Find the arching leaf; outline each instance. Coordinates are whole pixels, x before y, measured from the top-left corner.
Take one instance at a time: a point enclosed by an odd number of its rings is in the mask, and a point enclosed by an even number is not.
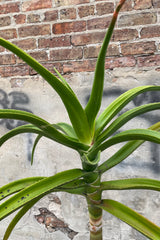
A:
[[[6,40],[2,38],[0,38],[0,45],[6,48],[15,54],[28,64],[30,66],[46,80],[59,95],[63,102],[65,106],[69,116],[74,129],[80,141],[81,141],[88,144],[92,141],[92,136],[88,122],[85,112],[77,98],[73,93],[68,86],[61,81],[44,67],[37,61],[28,54],[13,44]]]
[[[147,112],[152,111],[159,109],[160,109],[160,102],[156,103],[153,103],[140,106],[130,110],[124,113],[114,120],[98,137],[96,142],[97,142],[98,145],[100,143],[109,137],[119,129],[126,123],[130,120],[137,116],[141,114],[143,114]]]
[[[143,178],[135,178],[131,179],[124,179],[118,180],[106,181],[101,183],[101,189],[102,191],[107,190],[119,190],[136,189],[144,189],[151,190],[160,191],[160,181],[158,180]]]
[[[108,199],[105,199],[104,201],[103,199],[100,205],[101,208],[115,216],[123,221],[140,232],[144,235],[150,239],[155,240],[160,240],[160,227],[156,226],[155,224],[151,222],[141,215],[134,211],[130,208],[116,201]]]
[[[129,103],[133,98],[139,94],[144,93],[142,92],[153,91],[160,91],[160,86],[140,86],[142,87],[137,87],[130,90],[126,92],[121,95],[108,106],[102,113],[99,117],[96,122],[96,131],[95,136],[97,137],[99,134],[105,127],[113,118],[117,113],[121,111],[121,109]]]

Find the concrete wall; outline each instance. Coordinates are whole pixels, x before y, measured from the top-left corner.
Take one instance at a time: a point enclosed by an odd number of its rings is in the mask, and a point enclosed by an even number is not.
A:
[[[10,40],[28,52],[52,71],[55,66],[64,76],[75,91],[84,107],[86,103],[90,93],[96,59],[102,40],[117,1],[95,1],[91,0],[41,1],[6,1],[0,0],[0,36]],[[159,19],[160,5],[158,0],[137,1],[139,0],[128,0],[122,10],[111,43],[106,60],[106,72],[102,111],[109,103],[123,92],[133,87],[151,84],[159,85],[160,56],[159,49],[160,23]],[[0,47],[0,108],[15,108],[30,111],[53,123],[61,121],[69,121],[65,110],[58,96],[43,79],[17,57]],[[34,165],[30,164],[31,151],[35,136],[31,134],[25,134],[14,138],[2,146],[0,150],[0,186],[9,182],[23,177],[38,176],[49,176],[63,170],[81,166],[78,154],[67,148],[43,138],[39,143],[35,156]],[[60,231],[54,232],[38,222],[34,216],[39,214],[39,208],[48,208],[50,217],[54,213],[68,224],[71,229],[78,233],[73,239],[78,240],[88,240],[88,220],[85,202],[83,198],[62,193],[48,195],[33,207],[17,225],[10,238],[12,240],[29,240],[72,239]],[[146,143],[121,164],[104,175],[104,179],[111,179],[135,177],[145,177],[159,179],[160,163],[160,149],[158,145]],[[131,207],[160,225],[159,209],[160,201],[160,196],[157,192],[137,190],[139,191],[125,191],[121,192],[111,191],[106,193],[104,197],[115,199]],[[104,217],[104,240],[142,240],[146,238],[125,224],[105,212]],[[148,127],[158,121],[160,116],[159,111],[154,111],[131,121],[121,129],[140,127]],[[125,110],[146,103],[160,101],[160,95],[156,92],[147,94],[138,97],[125,107]],[[1,135],[19,124],[15,121],[3,120],[0,124]],[[0,222],[0,240],[1,240],[10,219],[10,217]],[[119,145],[102,154],[102,162],[110,156],[118,149]],[[44,217],[43,214],[37,218]]]

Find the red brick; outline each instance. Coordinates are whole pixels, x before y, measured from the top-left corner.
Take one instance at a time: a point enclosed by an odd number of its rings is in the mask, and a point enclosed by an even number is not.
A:
[[[67,63],[64,63],[63,66],[63,72],[65,73],[80,72],[87,72],[94,71],[96,63],[96,60],[86,60],[82,61],[71,61]]]
[[[4,52],[5,50],[5,48],[1,46],[0,47],[0,52]]]
[[[106,69],[112,69],[120,67],[134,67],[136,65],[136,61],[134,57],[130,56],[131,57],[120,57],[114,58],[116,57],[108,58],[106,59],[105,66]]]
[[[52,11],[48,11],[44,13],[45,16],[44,21],[54,21],[58,19],[58,10],[54,10]]]
[[[22,39],[24,40],[19,40],[13,41],[14,44],[20,48],[22,48],[24,50],[36,49],[36,40],[34,39]]]
[[[50,25],[34,25],[30,26],[28,26],[20,27],[18,30],[20,38],[21,37],[35,36],[40,35],[50,35]]]
[[[16,24],[22,24],[26,22],[26,15],[24,14],[18,14],[20,15],[15,15],[14,17]]]
[[[77,21],[73,22],[66,22],[53,24],[53,33],[56,34],[63,34],[73,32],[78,32],[85,31],[86,29],[86,22],[84,21]]]
[[[127,0],[124,4],[121,9],[121,12],[128,11],[126,12],[131,11],[132,11],[133,7],[132,6],[132,0]],[[116,2],[118,3],[119,1],[119,0]]]
[[[12,39],[17,38],[17,34],[16,29],[4,29],[6,30],[1,30],[0,33],[2,38],[7,39]]]
[[[101,29],[106,29],[109,25],[111,21],[111,17],[109,16],[110,17],[101,18],[97,18],[91,19],[87,21],[87,26],[88,30]]]
[[[83,55],[82,48],[81,48],[77,47],[79,48],[74,48],[68,49],[70,48],[65,49],[61,49],[55,50],[50,51],[50,60],[56,61],[67,60],[73,60],[82,59]]]
[[[160,65],[160,55],[151,55],[153,56],[149,56],[139,57],[137,58],[137,62],[139,67],[151,67]]]
[[[60,12],[60,19],[66,20],[64,19],[76,19],[76,9],[74,8],[64,8],[66,9],[61,9]]]
[[[84,50],[84,57],[87,58],[97,58],[100,50],[101,46],[97,45],[99,46],[95,46],[85,47]],[[115,56],[120,55],[119,50],[119,49],[118,45],[114,44],[110,44],[108,48],[106,56]]]
[[[36,59],[37,61],[41,62],[48,61],[48,54],[44,51],[37,51],[35,52],[29,52],[29,55]],[[17,59],[17,63],[20,64],[18,63],[23,63],[23,60],[22,60],[18,58]]]
[[[0,5],[0,14],[6,14],[10,13],[19,12],[19,2],[15,3],[11,3],[3,4]]]
[[[156,8],[160,8],[160,1],[158,0],[152,0],[153,4],[153,7]]]
[[[39,50],[35,52],[30,52],[29,54],[38,61],[48,61],[48,53],[47,55],[46,51]]]
[[[12,54],[6,54],[4,55],[0,55],[0,65],[4,65],[15,64],[16,63],[16,59],[14,55]]]
[[[26,1],[22,3],[22,11],[31,11],[40,9],[51,8],[52,6],[52,1],[50,0],[44,0],[46,1],[42,0],[29,0],[31,1]]]
[[[83,5],[85,6],[80,6],[78,9],[78,14],[80,18],[86,17],[89,16],[94,15],[94,5]]]
[[[48,39],[40,39],[38,40],[38,44],[39,48],[47,48],[62,47],[69,46],[71,45],[70,40],[70,36],[63,36],[61,37],[55,37]]]
[[[131,26],[138,25],[153,24],[157,22],[157,17],[156,13],[145,12],[143,13],[139,13],[127,15],[121,15],[118,22],[118,26],[120,27]]]
[[[160,26],[148,26],[150,27],[146,27],[142,28],[141,33],[140,31],[141,38],[147,38],[160,37]]]
[[[155,42],[153,41],[151,42],[145,42],[131,43],[121,44],[121,51],[123,55],[131,55],[148,54],[153,54],[156,50]]]
[[[112,36],[111,40],[114,41],[124,41],[133,40],[138,38],[138,31],[135,29],[115,29]]]
[[[15,65],[17,66],[13,65],[15,66],[10,66],[0,67],[0,73],[1,77],[2,77],[18,76],[18,75],[20,76],[29,75],[29,69],[28,65],[17,65],[19,66]]]
[[[81,4],[88,3],[91,1],[89,0],[56,0],[54,1],[55,3],[56,8],[57,7],[61,6],[65,6],[76,5]]]
[[[8,16],[4,17],[0,17],[0,27],[9,26],[11,23],[11,18]]]
[[[150,0],[134,0],[134,9],[138,10],[141,9],[148,9],[152,7],[152,1]]]
[[[71,36],[71,43],[75,46],[82,46],[87,44],[98,43],[102,43],[103,40],[105,35],[105,32],[94,32],[96,33],[91,33],[79,34]]]
[[[29,14],[27,18],[27,22],[30,23],[35,23],[40,22],[40,15],[38,14]]]
[[[114,3],[108,2],[104,3],[98,3],[96,6],[97,15],[102,15],[112,13],[114,12]]]

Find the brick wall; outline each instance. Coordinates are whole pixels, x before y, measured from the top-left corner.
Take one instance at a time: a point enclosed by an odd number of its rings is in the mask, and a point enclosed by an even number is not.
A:
[[[14,43],[29,53],[49,69],[53,72],[53,65],[62,73],[93,71],[95,66],[96,58],[116,4],[117,0],[104,1],[100,0],[29,0],[11,1],[0,0],[0,36]],[[127,0],[120,14],[108,51],[106,61],[106,69],[110,69],[122,67],[139,67],[137,68],[150,67],[160,69],[160,0]],[[0,46],[0,76],[5,77],[16,76],[35,75],[36,73],[32,70],[19,59]]]

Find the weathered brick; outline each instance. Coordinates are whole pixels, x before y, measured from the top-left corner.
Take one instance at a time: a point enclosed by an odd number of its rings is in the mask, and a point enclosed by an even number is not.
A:
[[[84,57],[87,58],[97,58],[100,50],[101,46],[97,45],[99,46],[93,46],[85,47],[84,50]],[[110,44],[108,48],[106,56],[116,56],[120,54],[119,52],[119,48],[118,45],[114,44]]]
[[[120,67],[134,67],[136,65],[136,61],[134,57],[130,56],[131,57],[115,57],[107,58],[105,64],[105,68],[108,69],[112,69]]]
[[[66,9],[61,9],[60,12],[60,19],[66,20],[64,19],[76,19],[76,9],[74,8],[64,8]]]
[[[17,14],[19,15],[14,15],[15,23],[18,24],[22,24],[26,22],[26,15],[24,14]]]
[[[106,29],[109,25],[111,21],[111,17],[109,16],[110,17],[101,18],[97,18],[91,19],[87,21],[87,28],[88,30],[101,29]]]
[[[22,37],[34,36],[41,35],[50,35],[50,25],[31,25],[33,26],[28,26],[20,27],[18,30],[19,36]]]
[[[0,52],[4,52],[5,50],[5,48],[1,46],[0,47]]]
[[[40,39],[38,40],[38,44],[39,48],[47,48],[62,47],[69,46],[71,45],[70,40],[70,36],[62,36],[60,37],[55,37],[48,39]]]
[[[29,14],[27,17],[27,22],[30,23],[35,23],[40,22],[40,15],[38,14]]]
[[[81,4],[88,3],[91,1],[89,0],[55,0],[55,5],[56,7],[63,6],[76,5]]]
[[[0,67],[0,73],[1,77],[5,77],[16,76],[20,76],[29,75],[29,69],[28,65],[20,65],[16,66],[14,65],[12,66],[7,66],[3,67],[5,66]]]
[[[80,72],[87,72],[94,71],[96,63],[96,60],[93,60],[89,59],[91,60],[77,61],[70,61],[66,63],[63,64],[63,72],[65,73]]]
[[[71,36],[71,43],[75,46],[82,46],[88,44],[97,43],[101,43],[103,41],[105,34],[105,32],[97,32],[95,33],[91,33],[79,34]]]
[[[12,39],[17,38],[17,34],[16,29],[6,29],[4,30],[0,30],[0,34],[2,38],[8,39]]]
[[[94,5],[86,5],[78,7],[78,14],[80,18],[81,18],[89,16],[94,15]]]
[[[56,61],[67,60],[73,60],[82,59],[83,55],[82,48],[78,47],[79,48],[74,48],[68,49],[70,48],[65,49],[61,49],[55,50],[50,51],[50,60]]]
[[[145,12],[143,13],[138,13],[127,15],[121,15],[118,22],[118,26],[120,27],[131,26],[138,25],[153,24],[157,22],[157,17],[156,13]]]
[[[46,51],[39,50],[35,52],[30,52],[29,54],[38,61],[48,61],[48,53],[47,55]]]
[[[121,51],[123,55],[131,55],[148,54],[153,54],[156,50],[155,42],[153,41],[149,42],[145,42],[129,43],[121,44]]]
[[[160,1],[158,0],[152,0],[153,4],[153,7],[156,8],[160,8]]]
[[[134,9],[138,10],[141,9],[148,9],[152,7],[152,1],[150,0],[134,0]]]
[[[45,15],[44,21],[54,21],[58,19],[58,10],[54,10],[52,11],[48,11],[44,13],[44,17]]]
[[[23,49],[24,50],[36,49],[36,40],[34,39],[22,39],[24,40],[19,40],[13,41],[14,44],[19,47]]]
[[[0,55],[0,65],[4,65],[15,64],[16,63],[16,59],[14,55],[12,54],[6,54],[4,55]]]
[[[4,17],[0,17],[0,27],[9,26],[11,23],[11,18],[8,16]]]
[[[141,33],[140,31],[141,38],[149,38],[156,37],[160,37],[160,26],[148,26],[150,27],[146,27],[142,28]]]
[[[15,3],[11,3],[3,4],[0,5],[0,14],[6,14],[10,13],[19,12],[19,2]]]
[[[84,21],[76,21],[74,22],[69,22],[57,23],[53,24],[53,33],[56,34],[63,34],[73,32],[78,32],[85,31],[86,29],[86,22]]]
[[[113,13],[114,9],[114,3],[110,2],[105,2],[107,3],[99,3],[96,5],[96,9],[97,15],[102,15],[106,14]]]
[[[149,67],[160,66],[160,55],[151,55],[153,56],[148,56],[138,57],[137,60],[138,67]]]
[[[124,4],[121,9],[121,12],[128,11],[126,12],[131,11],[132,11],[133,7],[132,6],[132,0],[127,0]],[[118,3],[119,1],[119,0],[116,2]]]
[[[40,50],[42,51],[30,52],[29,51],[29,55],[36,59],[37,61],[41,62],[48,61],[48,54],[44,51]],[[22,60],[18,58],[17,59],[17,63],[20,64],[18,63],[23,63],[23,60]]]
[[[26,1],[22,3],[22,11],[30,11],[40,9],[51,8],[52,6],[52,1],[50,0],[44,0],[46,1],[42,0],[29,0],[31,1]]]
[[[111,41],[124,41],[133,40],[138,38],[138,31],[135,29],[115,29],[112,36]]]

